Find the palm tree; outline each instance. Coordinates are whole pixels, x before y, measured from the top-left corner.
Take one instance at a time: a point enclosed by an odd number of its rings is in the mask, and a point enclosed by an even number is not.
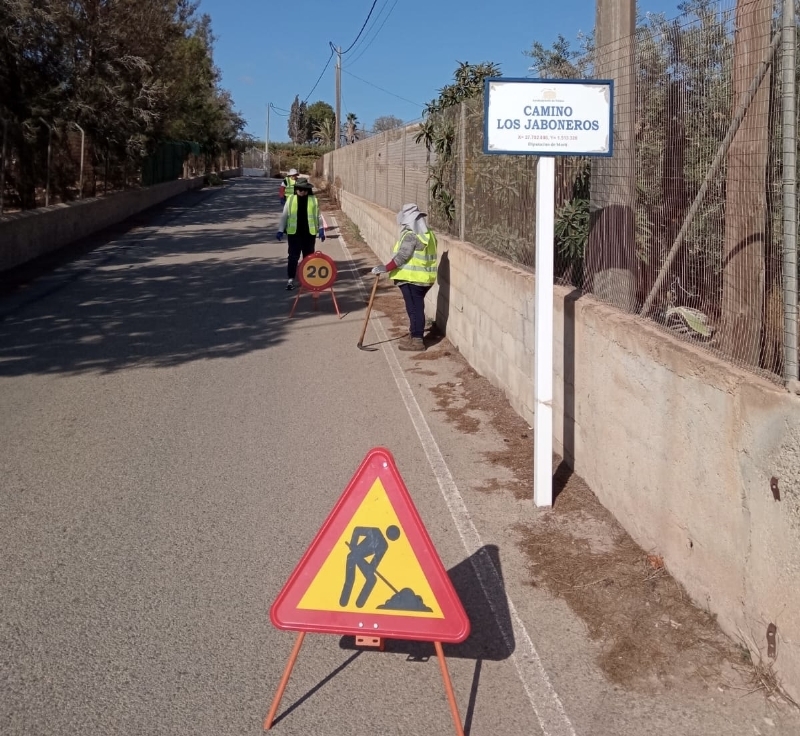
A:
[[[314,139],[321,145],[331,145],[334,143],[335,133],[335,120],[325,117],[313,132]]]
[[[348,143],[354,143],[357,139],[357,133],[356,135],[358,121],[356,113],[348,112],[346,119],[346,138]]]

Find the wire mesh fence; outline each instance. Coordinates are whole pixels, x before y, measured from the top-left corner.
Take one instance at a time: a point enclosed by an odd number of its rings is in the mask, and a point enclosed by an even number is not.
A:
[[[142,186],[148,186],[180,178],[201,175],[237,166],[239,153],[232,149],[209,155],[203,153],[196,142],[166,142],[158,144],[148,155],[138,155],[117,142],[95,139],[90,132],[69,121],[26,120],[21,122],[0,118],[0,215],[106,194]]]
[[[324,178],[337,188],[346,191],[390,209],[399,209],[404,202],[417,202],[421,208],[427,208],[429,199],[428,172],[431,155],[417,139],[420,131],[417,123],[408,126],[384,132],[329,153],[319,160],[315,172],[317,176]]]
[[[797,25],[792,13],[782,34],[782,9],[770,0],[752,0],[731,4],[694,3],[677,20],[648,15],[631,37],[592,49],[582,68],[587,77],[615,79],[615,155],[609,159],[558,158],[556,162],[556,278],[627,312],[640,315],[730,361],[753,370],[797,380],[797,304],[796,83],[799,76],[795,52]],[[439,112],[435,139],[423,139],[419,125],[378,135],[327,155],[319,173],[335,186],[395,211],[404,202],[415,202],[428,211],[434,227],[529,268],[534,264],[536,159],[530,156],[488,156],[483,154],[483,99],[474,99]]]

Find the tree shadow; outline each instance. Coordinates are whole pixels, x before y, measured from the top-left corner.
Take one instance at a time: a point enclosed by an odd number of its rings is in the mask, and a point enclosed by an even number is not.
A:
[[[115,371],[136,366],[169,367],[200,359],[232,357],[276,345],[284,339],[295,293],[286,292],[286,250],[277,244],[252,202],[264,201],[264,212],[275,215],[279,208],[276,186],[267,179],[239,180],[201,199],[191,192],[145,221],[148,227],[160,228],[150,240],[131,230],[119,237],[96,238],[63,256],[56,273],[29,270],[30,286],[0,301],[0,376]],[[343,313],[364,306],[357,278],[349,264],[340,264],[335,293]],[[293,319],[314,315],[311,302],[302,306],[302,299]],[[230,222],[237,222],[237,228],[224,227]],[[264,246],[263,254],[253,247]]]

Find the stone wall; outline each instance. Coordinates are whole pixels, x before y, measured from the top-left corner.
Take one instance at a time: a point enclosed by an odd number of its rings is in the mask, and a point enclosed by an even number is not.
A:
[[[0,218],[0,271],[12,268],[77,241],[186,191],[201,187],[205,181],[203,176],[159,184],[150,187],[120,192],[106,196],[50,206],[8,215]],[[234,169],[222,172],[223,179],[241,175],[241,169]]]

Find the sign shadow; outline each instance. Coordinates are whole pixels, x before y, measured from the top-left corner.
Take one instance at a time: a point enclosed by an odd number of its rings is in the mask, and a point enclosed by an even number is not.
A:
[[[445,657],[474,660],[475,664],[467,709],[464,722],[464,734],[469,736],[479,687],[483,660],[502,661],[511,656],[515,649],[514,634],[503,579],[498,547],[494,545],[485,545],[468,558],[449,570],[448,575],[462,603],[470,622],[470,634],[466,640],[458,644],[443,644]],[[406,655],[409,662],[426,662],[436,656],[433,644],[429,642],[411,641],[386,638],[383,652]],[[342,636],[339,645],[342,650],[363,651],[362,647],[356,647],[354,636]]]

